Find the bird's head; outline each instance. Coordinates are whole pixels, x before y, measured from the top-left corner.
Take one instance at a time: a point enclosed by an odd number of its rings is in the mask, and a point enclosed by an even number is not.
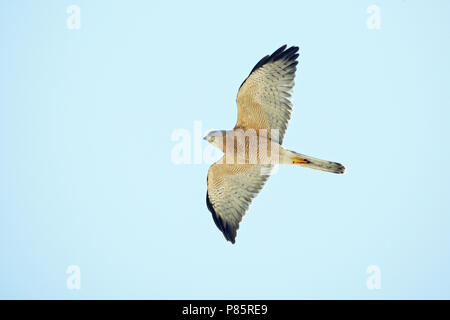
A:
[[[216,131],[210,131],[203,139],[214,145],[218,144],[218,143],[222,144],[224,140],[220,139],[226,135],[226,131],[224,130],[218,130]]]

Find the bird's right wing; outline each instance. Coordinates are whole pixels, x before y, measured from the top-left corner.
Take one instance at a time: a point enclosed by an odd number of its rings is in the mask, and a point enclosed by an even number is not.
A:
[[[281,145],[291,116],[292,106],[290,92],[294,85],[294,81],[297,63],[298,51],[298,47],[291,47],[286,50],[286,44],[272,54],[261,59],[255,66],[248,77],[242,84],[237,94],[238,119],[235,128],[250,129],[265,129],[270,134],[270,129],[278,129],[278,140]]]
[[[211,211],[215,224],[223,233],[226,239],[234,243],[239,224],[253,199],[260,191],[269,177],[272,165],[248,164],[227,164],[225,156],[209,168],[207,181],[208,189],[206,199],[208,209]]]

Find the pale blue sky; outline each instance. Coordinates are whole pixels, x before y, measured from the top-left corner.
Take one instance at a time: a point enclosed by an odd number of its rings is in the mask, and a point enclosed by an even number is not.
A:
[[[268,298],[272,299],[331,298],[450,298],[450,154],[448,144],[450,133],[449,1],[282,1],[160,2],[142,1],[0,1],[0,298]],[[300,46],[299,65],[293,97],[294,110],[284,143],[288,149],[346,164],[346,175],[336,175],[295,167],[281,167],[256,199],[241,224],[235,246],[225,241],[205,205],[207,164],[176,165],[171,161],[172,131],[182,128],[192,131],[196,120],[201,121],[203,130],[232,128],[236,119],[235,97],[239,86],[256,62],[283,44]],[[366,268],[376,264],[381,270],[381,290],[366,289]],[[366,8],[374,3],[381,8],[381,30],[368,30]],[[78,265],[81,271],[81,290],[66,289],[67,266]],[[81,29],[68,30],[66,7],[74,4],[81,8]]]

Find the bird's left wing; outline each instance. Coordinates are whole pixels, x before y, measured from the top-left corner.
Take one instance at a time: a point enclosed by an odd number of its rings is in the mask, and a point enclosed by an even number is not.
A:
[[[290,91],[293,88],[298,56],[298,47],[291,47],[286,50],[286,44],[272,54],[264,57],[257,63],[247,78],[242,84],[237,94],[238,118],[235,128],[250,129],[265,129],[270,134],[272,129],[278,130],[278,143],[282,143],[291,115],[292,107]]]
[[[223,233],[226,239],[234,243],[239,224],[253,199],[260,191],[269,177],[272,165],[248,164],[227,164],[225,156],[209,168],[207,181],[208,189],[206,199],[208,209],[211,211],[215,224]]]

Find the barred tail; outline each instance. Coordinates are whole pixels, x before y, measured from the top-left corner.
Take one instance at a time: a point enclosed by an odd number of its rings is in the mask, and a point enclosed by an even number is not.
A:
[[[281,163],[286,164],[295,164],[314,169],[333,173],[340,174],[344,173],[345,168],[342,164],[335,162],[328,161],[315,158],[294,152],[293,151],[285,150],[286,154],[281,157]]]

